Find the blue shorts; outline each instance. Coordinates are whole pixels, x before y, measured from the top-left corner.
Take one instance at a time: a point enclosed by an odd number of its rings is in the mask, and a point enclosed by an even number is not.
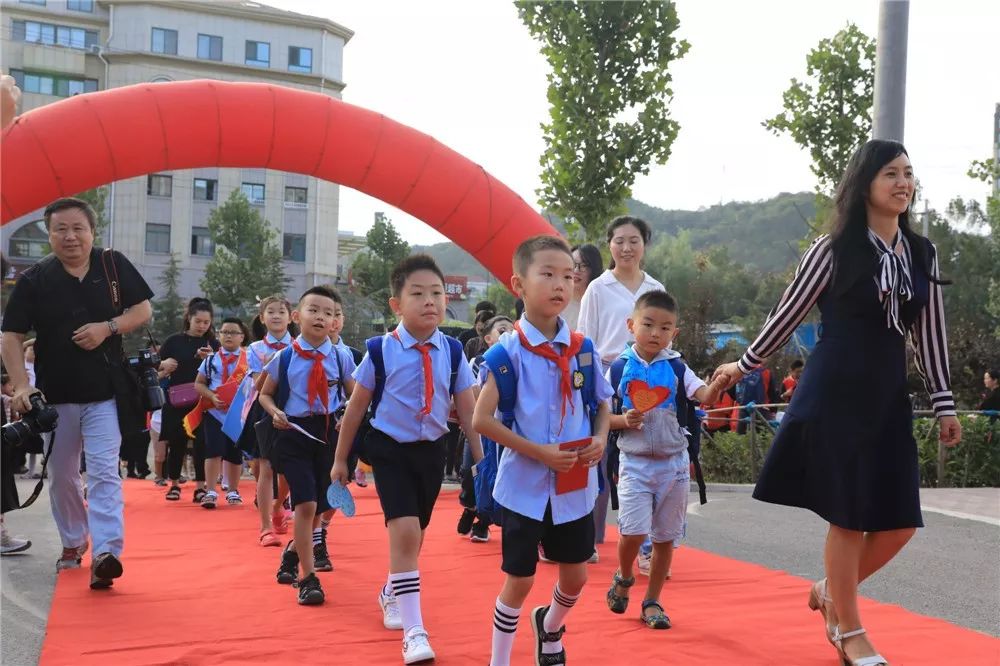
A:
[[[222,430],[222,424],[212,414],[205,414],[202,421],[202,425],[205,447],[205,459],[221,458],[228,462],[235,464],[242,464],[242,456],[237,444],[230,439]]]
[[[689,454],[685,450],[667,458],[655,458],[621,453],[618,484],[619,510],[618,520],[620,533],[627,536],[650,535],[652,542],[659,543],[674,541],[683,537],[690,484]]]

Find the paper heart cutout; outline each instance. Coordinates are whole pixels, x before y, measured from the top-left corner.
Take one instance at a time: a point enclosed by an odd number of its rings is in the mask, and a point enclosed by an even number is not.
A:
[[[648,412],[668,399],[671,393],[670,389],[666,387],[651,387],[643,381],[639,380],[630,380],[628,386],[628,395],[634,406],[634,408],[643,413]]]

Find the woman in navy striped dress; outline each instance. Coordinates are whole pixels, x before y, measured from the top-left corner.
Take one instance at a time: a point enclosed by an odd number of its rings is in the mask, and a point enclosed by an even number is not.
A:
[[[950,387],[945,320],[935,246],[912,230],[908,216],[914,190],[913,170],[902,144],[874,139],[855,152],[837,190],[834,231],[817,239],[803,256],[792,281],[743,358],[716,370],[734,384],[784,345],[815,303],[821,311],[821,334],[763,466],[753,497],[767,502],[810,509],[830,523],[824,554],[827,577],[811,587],[809,607],[823,612],[828,637],[847,665],[874,666],[889,663],[874,650],[863,630],[857,606],[857,585],[889,562],[923,524],[920,510],[917,448],[912,432],[912,410],[906,384],[906,341],[908,336],[940,426],[942,443],[956,445],[962,436]]]

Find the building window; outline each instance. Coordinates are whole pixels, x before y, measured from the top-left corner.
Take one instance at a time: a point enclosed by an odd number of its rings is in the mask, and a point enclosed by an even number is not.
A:
[[[283,259],[294,262],[305,262],[306,237],[304,234],[289,234],[287,233],[283,235]]]
[[[76,11],[93,13],[94,9],[94,5],[93,0],[68,0],[67,5],[67,9]]]
[[[211,179],[206,179],[194,178],[194,200],[199,201],[216,201],[217,180]]]
[[[38,259],[48,255],[50,250],[48,239],[48,233],[45,228],[44,220],[37,220],[22,227],[12,234],[9,245],[9,256],[21,258]]]
[[[269,67],[270,61],[269,51],[270,47],[269,43],[246,40],[246,45],[245,60],[246,64],[256,66]]]
[[[284,200],[286,208],[307,208],[307,188],[293,187],[285,187],[285,198]]]
[[[312,70],[312,49],[292,46],[289,49],[289,71],[310,73]]]
[[[24,92],[57,96],[62,97],[67,97],[86,92],[93,92],[97,90],[97,79],[80,79],[29,72],[23,70],[11,69],[10,72],[19,87]]]
[[[145,247],[145,251],[149,253],[153,253],[170,254],[170,225],[164,224],[158,224],[146,223]]]
[[[199,256],[212,256],[212,245],[210,233],[207,227],[192,227],[191,246],[191,254]]]
[[[97,31],[62,25],[56,25],[34,21],[12,20],[12,40],[82,49],[98,44],[98,35]]]
[[[222,61],[222,37],[218,36],[199,34],[198,37],[197,54],[198,58],[218,61]]]
[[[147,185],[147,193],[149,196],[168,197],[172,196],[172,176],[166,175],[152,174],[148,176]]]
[[[177,55],[177,42],[178,34],[176,30],[157,28],[152,28],[152,41],[151,48],[152,52],[162,54]]]
[[[247,183],[242,183],[241,190],[251,204],[259,205],[263,205],[265,201],[265,187],[263,184]]]

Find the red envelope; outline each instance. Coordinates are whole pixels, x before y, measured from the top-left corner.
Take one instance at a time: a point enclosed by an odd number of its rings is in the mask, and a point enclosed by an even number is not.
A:
[[[648,412],[668,399],[671,393],[670,389],[665,387],[651,387],[643,381],[635,379],[629,381],[627,392],[635,408],[642,413]]]
[[[227,410],[234,398],[237,390],[240,386],[240,382],[231,382],[233,381],[220,385],[215,391],[216,395],[221,399],[224,404],[223,411]]]
[[[589,468],[584,465],[580,460],[571,469],[566,472],[556,472],[556,494],[559,495],[587,488],[589,477]],[[581,449],[591,444],[591,438],[585,438],[583,439],[560,443],[559,446],[560,450],[570,450]]]

